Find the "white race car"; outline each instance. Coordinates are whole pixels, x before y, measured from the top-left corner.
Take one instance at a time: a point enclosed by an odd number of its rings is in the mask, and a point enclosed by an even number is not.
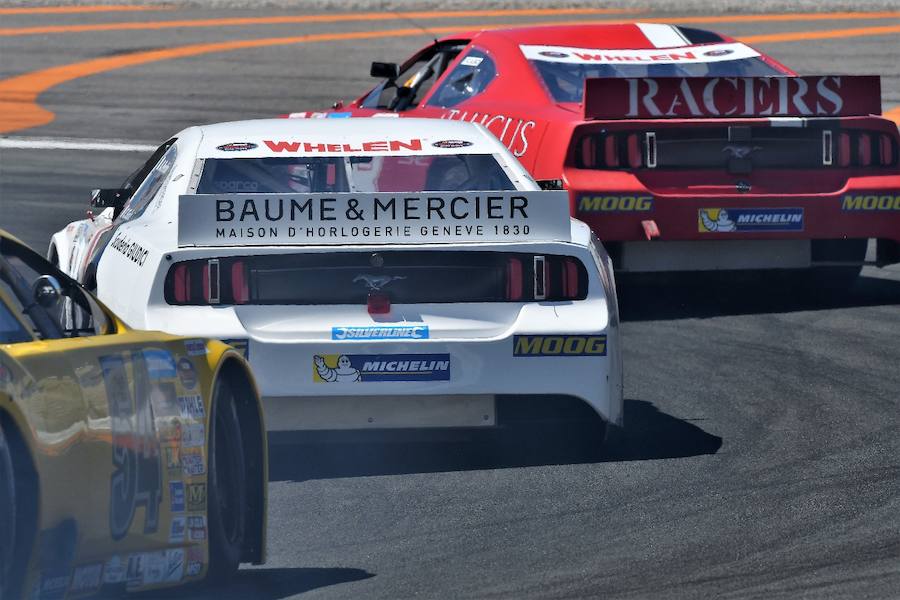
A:
[[[569,217],[569,198],[563,191],[543,191],[502,144],[482,126],[459,122],[409,119],[332,119],[311,121],[278,119],[238,122],[188,128],[164,144],[119,190],[95,190],[92,204],[101,211],[54,234],[48,254],[60,267],[89,286],[132,327],[223,339],[248,356],[262,392],[269,430],[491,427],[522,415],[538,418],[601,416],[604,425],[623,423],[622,368],[615,287],[609,257],[586,225]]]

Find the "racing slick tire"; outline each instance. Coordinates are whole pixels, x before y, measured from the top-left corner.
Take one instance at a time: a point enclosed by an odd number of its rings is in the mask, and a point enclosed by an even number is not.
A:
[[[209,436],[208,517],[210,560],[207,581],[213,584],[227,581],[238,569],[247,531],[248,500],[246,483],[248,477],[235,393],[227,378],[222,377],[215,383]]]
[[[13,582],[14,557],[15,538],[16,532],[16,499],[15,476],[10,448],[1,425],[0,427],[0,598],[7,598],[12,594]]]

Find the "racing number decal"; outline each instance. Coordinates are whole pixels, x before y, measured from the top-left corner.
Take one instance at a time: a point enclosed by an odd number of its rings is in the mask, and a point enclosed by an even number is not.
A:
[[[123,539],[130,529],[138,506],[145,506],[144,534],[157,532],[159,524],[159,507],[162,496],[160,447],[156,432],[150,396],[149,374],[143,353],[138,350],[130,353],[134,383],[133,393],[128,381],[126,366],[127,359],[121,355],[101,356],[100,361],[109,405],[112,433],[112,461],[114,470],[110,481],[110,507],[109,520],[111,535],[114,540]]]

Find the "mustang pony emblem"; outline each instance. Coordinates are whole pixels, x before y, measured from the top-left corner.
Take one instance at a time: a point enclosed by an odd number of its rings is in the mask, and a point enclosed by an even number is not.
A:
[[[754,152],[763,148],[756,146],[745,146],[729,144],[722,148],[722,151],[730,154],[732,158],[742,159],[747,157]]]
[[[407,278],[404,276],[378,275],[362,274],[356,276],[353,280],[353,284],[362,281],[367,287],[369,291],[379,291],[386,285],[396,280],[402,280]]]

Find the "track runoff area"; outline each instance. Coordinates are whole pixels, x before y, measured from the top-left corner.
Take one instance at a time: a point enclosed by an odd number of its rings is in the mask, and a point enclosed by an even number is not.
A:
[[[606,458],[588,460],[551,437],[506,443],[501,440],[424,440],[272,447],[270,483],[269,560],[264,567],[241,570],[231,588],[214,592],[187,590],[166,594],[175,598],[409,597],[700,597],[892,597],[900,587],[897,538],[900,379],[896,369],[900,270],[867,268],[849,295],[840,299],[781,296],[711,280],[622,283],[619,296],[623,314],[627,435],[620,447]],[[474,8],[464,10],[332,11],[297,8],[236,9],[163,5],[79,6],[0,6],[0,215],[3,227],[41,251],[53,230],[83,215],[91,188],[114,187],[165,137],[191,124],[268,116],[329,106],[334,99],[354,97],[367,87],[370,60],[399,60],[437,36],[464,29],[521,24],[621,21],[660,21],[721,31],[762,49],[801,73],[881,74],[884,112],[900,120],[900,78],[896,75],[900,14],[892,11],[735,14],[688,14],[620,9]]]

